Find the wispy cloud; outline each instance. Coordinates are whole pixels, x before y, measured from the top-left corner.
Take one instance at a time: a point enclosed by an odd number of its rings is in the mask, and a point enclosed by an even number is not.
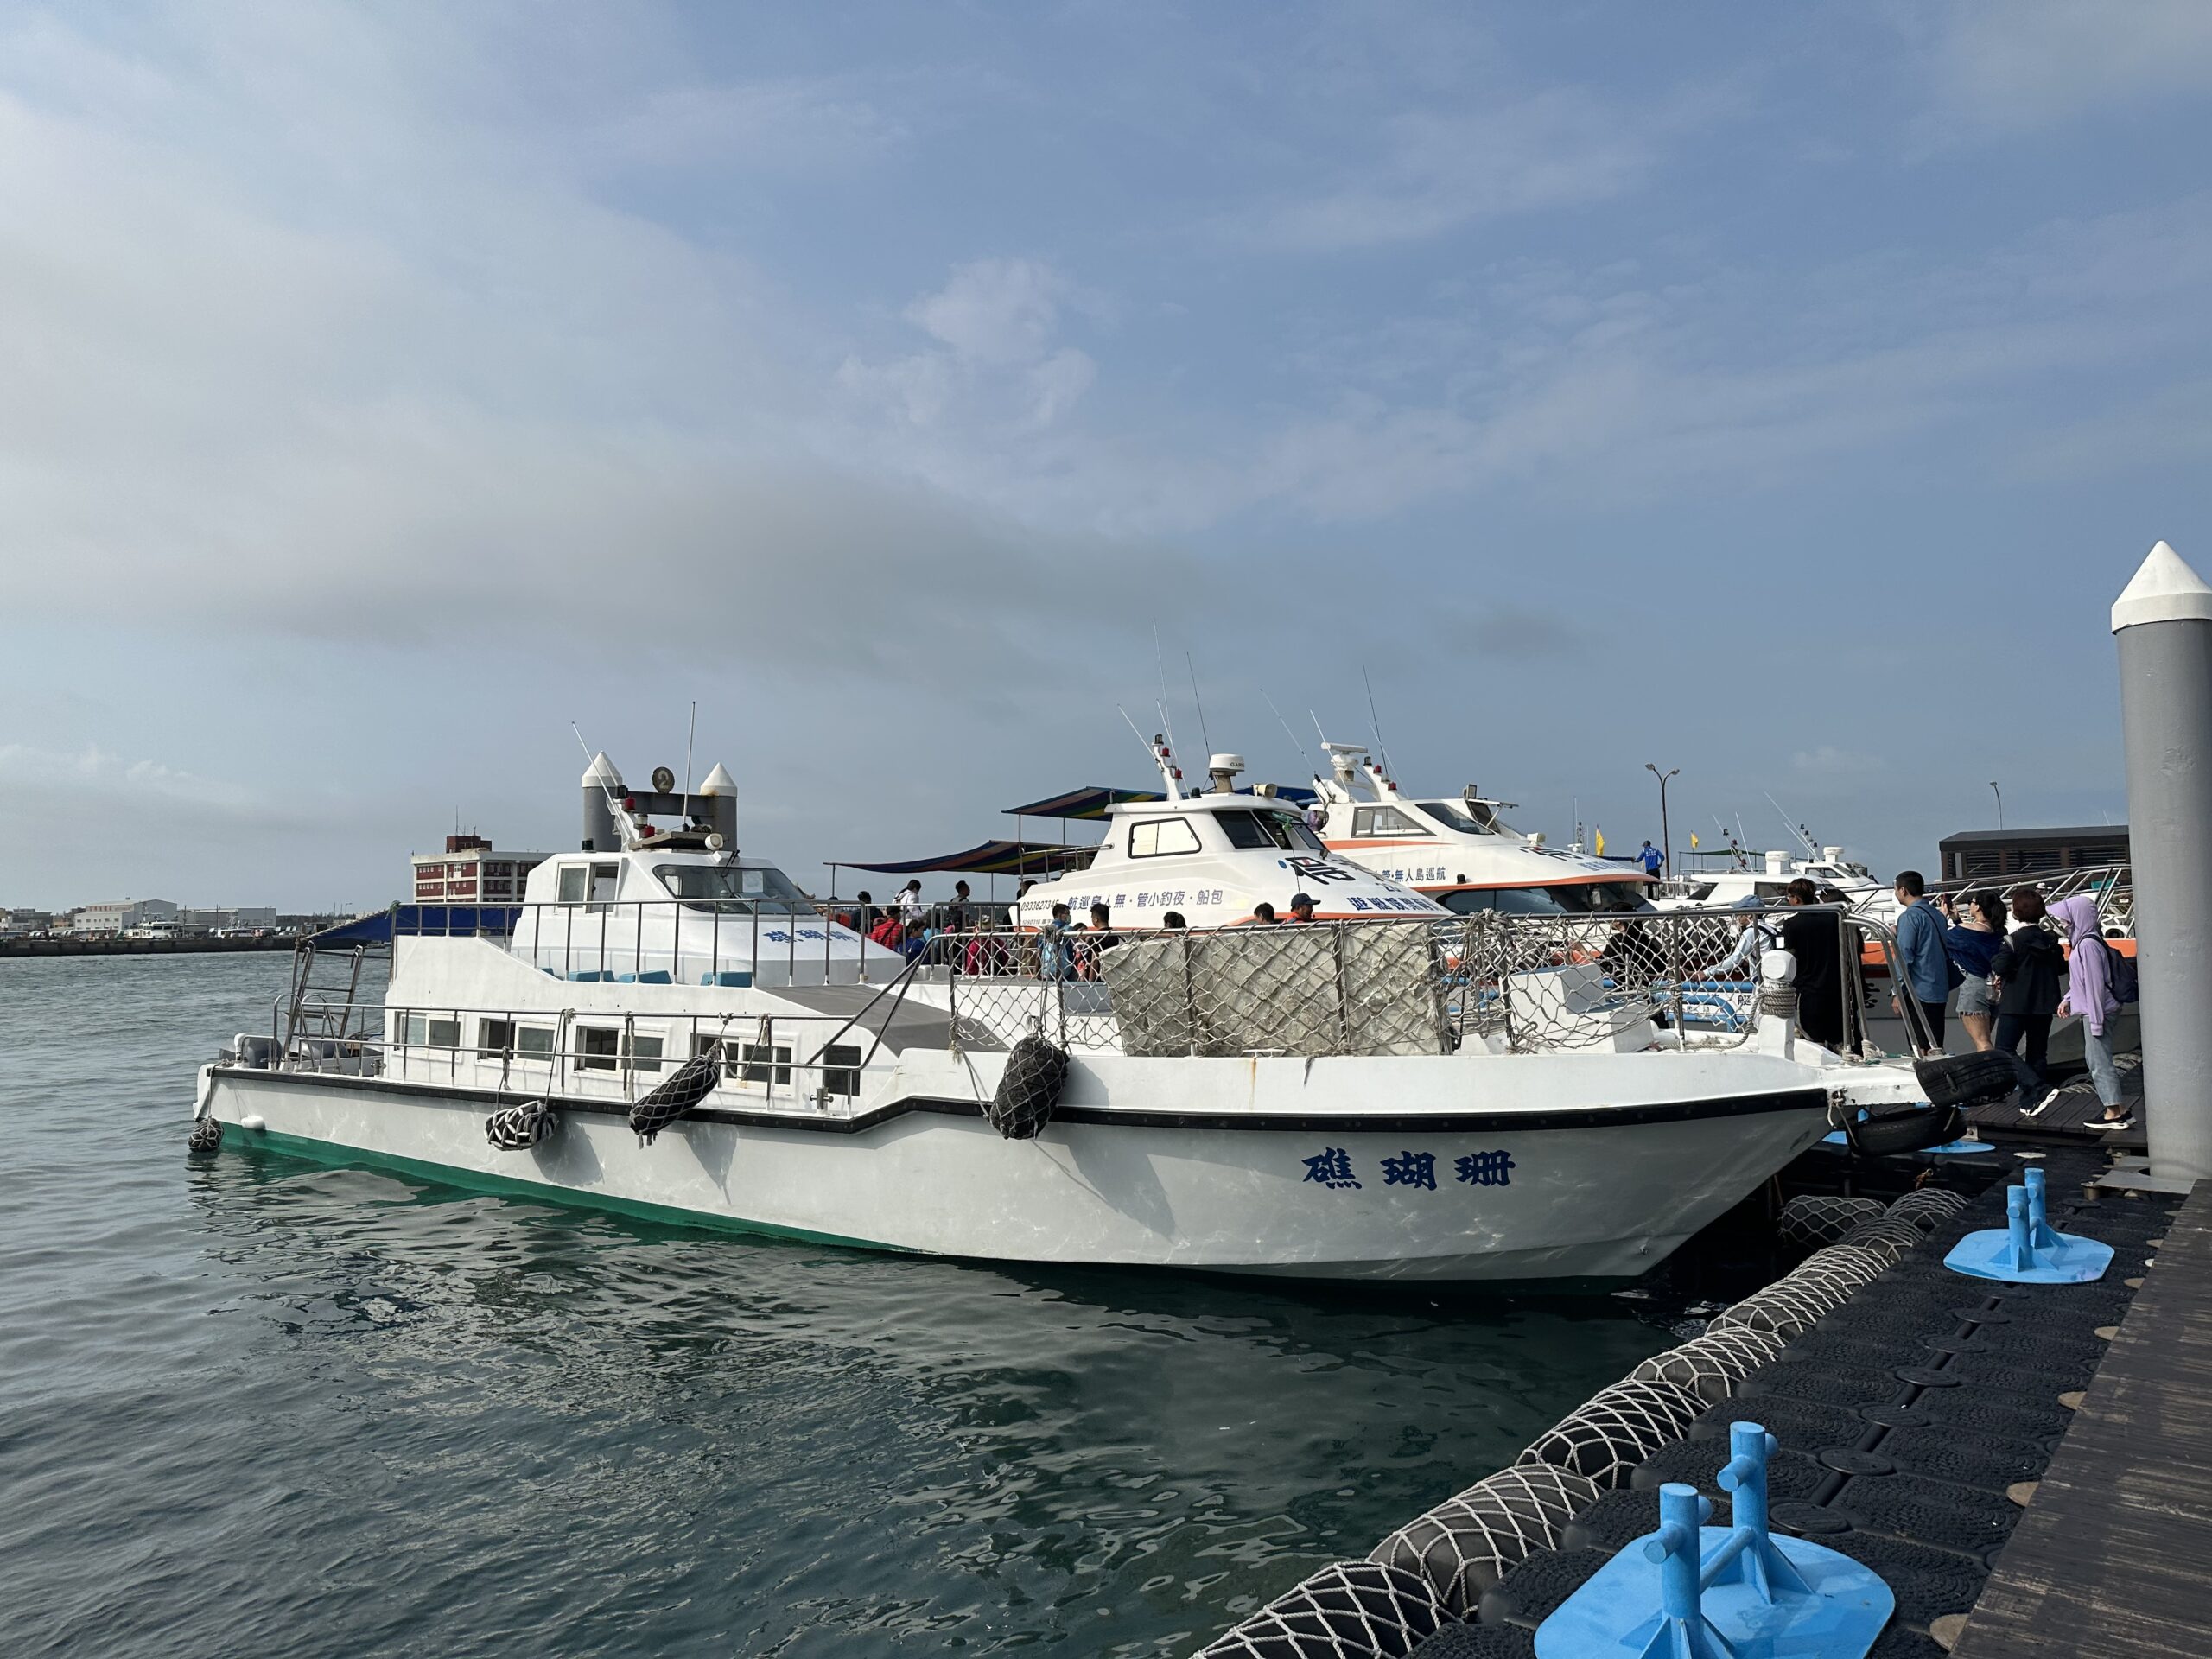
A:
[[[2212,92],[2212,10],[2199,0],[2132,0],[2119,7],[2086,0],[1961,0],[1947,7],[1906,10],[1897,14],[1922,46],[1934,105],[1929,118],[1930,131],[1985,137],[2016,133],[2101,111],[2122,111],[2172,98]]]
[[[1260,213],[1249,228],[1264,244],[1309,252],[1357,249],[1425,239],[1485,219],[1587,204],[1616,195],[1637,183],[1657,161],[1654,136],[1623,111],[1577,88],[1559,88],[1472,111],[1412,111],[1392,117],[1383,126],[1383,153],[1365,168],[1343,171],[1319,194],[1281,202]]]

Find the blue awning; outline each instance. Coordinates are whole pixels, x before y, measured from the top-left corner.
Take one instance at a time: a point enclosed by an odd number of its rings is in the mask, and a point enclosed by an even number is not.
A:
[[[480,933],[505,937],[511,934],[522,912],[519,906],[403,905],[365,913],[311,935],[306,942],[320,949],[346,945],[390,944],[396,930],[400,935],[473,937]]]

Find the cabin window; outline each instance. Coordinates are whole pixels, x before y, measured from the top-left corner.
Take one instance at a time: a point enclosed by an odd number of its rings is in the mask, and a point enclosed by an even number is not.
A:
[[[613,1071],[620,1069],[620,1028],[580,1026],[577,1029],[579,1058],[577,1063],[580,1069]]]
[[[661,1070],[664,1053],[664,1039],[661,1035],[632,1033],[630,1041],[630,1058],[632,1069],[640,1071],[657,1072]]]
[[[1501,833],[1495,804],[1485,801],[1450,802],[1446,801],[1421,802],[1422,809],[1446,828],[1460,833],[1485,835]]]
[[[1198,852],[1200,842],[1190,824],[1179,817],[1141,820],[1131,826],[1129,849],[1131,857],[1149,857]]]
[[[769,868],[696,865],[661,865],[654,868],[653,875],[689,909],[732,914],[814,915],[814,906],[781,871]]]
[[[1360,807],[1354,813],[1352,835],[1356,838],[1383,836],[1429,836],[1433,832],[1398,810],[1387,806]]]
[[[418,1014],[408,1014],[404,1018],[404,1042],[410,1046],[424,1046],[428,1040],[427,1016]]]
[[[826,1047],[820,1057],[823,1064],[823,1087],[826,1093],[855,1097],[860,1090],[860,1068],[863,1057],[859,1046],[833,1045]]]
[[[428,1019],[428,1044],[433,1047],[458,1048],[461,1045],[461,1020],[457,1018],[432,1018]]]
[[[1224,811],[1213,815],[1233,846],[1243,849],[1276,849],[1325,855],[1327,850],[1300,818],[1279,812]]]
[[[590,891],[589,909],[609,909],[614,902],[620,879],[620,865],[609,863],[590,866]]]
[[[586,894],[587,868],[581,865],[561,867],[558,880],[558,902],[567,906],[583,903]]]
[[[788,1086],[791,1080],[790,1061],[792,1050],[787,1046],[746,1042],[739,1046],[741,1063],[739,1072],[740,1080],[749,1083],[772,1083],[778,1086]]]
[[[514,1047],[515,1028],[512,1020],[485,1018],[479,1020],[478,1052],[480,1058],[499,1058],[512,1052]]]
[[[523,1026],[516,1028],[514,1035],[515,1052],[524,1057],[550,1058],[554,1051],[554,1031],[550,1028]]]

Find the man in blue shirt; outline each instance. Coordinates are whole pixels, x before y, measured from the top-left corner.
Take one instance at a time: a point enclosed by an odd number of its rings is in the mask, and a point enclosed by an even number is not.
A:
[[[1934,1046],[1921,1051],[1922,1054],[1941,1053],[1944,1039],[1946,1002],[1952,986],[1950,959],[1944,944],[1946,921],[1935,905],[1925,898],[1925,882],[1921,872],[1908,869],[1898,873],[1894,893],[1902,908],[1895,934],[1905,984],[1899,987],[1893,999],[1902,1016],[1901,997],[1908,994],[1921,1005]]]
[[[1660,875],[1665,862],[1663,855],[1646,838],[1637,859],[1647,874],[1656,878]]]

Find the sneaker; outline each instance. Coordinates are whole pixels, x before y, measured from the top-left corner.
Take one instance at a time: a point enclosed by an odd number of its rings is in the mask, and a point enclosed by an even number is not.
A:
[[[2032,1118],[2040,1116],[2057,1097],[2060,1091],[2056,1087],[2047,1089],[2031,1103],[2024,1103],[2020,1115],[2024,1117]]]
[[[2113,1131],[2126,1129],[2133,1127],[2135,1121],[2133,1116],[2130,1114],[2116,1118],[2101,1118],[2091,1120],[2088,1127],[2098,1131]]]

